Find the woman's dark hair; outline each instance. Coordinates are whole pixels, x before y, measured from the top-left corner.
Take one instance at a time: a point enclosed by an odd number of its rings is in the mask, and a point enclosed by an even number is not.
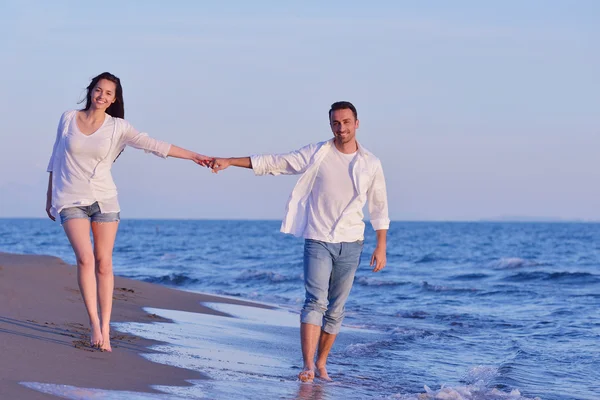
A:
[[[114,117],[124,119],[124,109],[123,92],[121,84],[119,78],[112,74],[108,72],[103,72],[97,76],[92,79],[90,83],[87,87],[86,100],[86,104],[84,110],[88,110],[91,106],[91,98],[93,90],[100,80],[104,79],[115,83],[116,87],[115,98],[115,102],[113,103],[107,108],[106,113]]]

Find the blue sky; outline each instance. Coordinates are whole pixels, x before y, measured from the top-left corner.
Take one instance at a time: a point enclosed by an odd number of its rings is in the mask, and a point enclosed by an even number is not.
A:
[[[233,156],[287,151],[330,137],[326,112],[333,101],[350,100],[357,106],[361,123],[358,140],[382,159],[387,180],[391,217],[395,220],[475,220],[500,217],[525,217],[600,220],[600,156],[600,78],[600,2],[532,1],[324,2],[238,1],[216,2],[195,1],[95,2],[0,1],[0,44],[1,58],[0,136],[5,150],[0,160],[0,217],[44,217],[46,167],[60,113],[77,107],[91,76],[108,70],[123,81],[127,120],[150,135],[208,155]],[[228,170],[216,176],[181,160],[163,160],[129,148],[113,167],[124,218],[281,218],[295,177],[256,177],[248,170]]]

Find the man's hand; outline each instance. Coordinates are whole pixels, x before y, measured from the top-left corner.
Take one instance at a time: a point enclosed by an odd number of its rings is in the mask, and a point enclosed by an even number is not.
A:
[[[227,168],[232,165],[230,159],[226,158],[213,158],[209,166],[212,170],[213,173],[218,173],[218,172]]]
[[[378,272],[383,269],[386,265],[387,258],[386,255],[386,247],[384,246],[377,246],[371,258],[371,261],[370,266],[374,266],[373,271],[374,272]]]
[[[201,166],[207,167],[210,166],[210,165],[213,160],[213,158],[201,154],[195,153],[192,156],[191,160],[197,164]]]

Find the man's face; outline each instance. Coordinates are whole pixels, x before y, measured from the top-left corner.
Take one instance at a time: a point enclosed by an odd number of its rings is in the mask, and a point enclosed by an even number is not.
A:
[[[340,109],[332,112],[330,116],[330,125],[335,138],[338,143],[343,144],[353,142],[355,139],[356,130],[359,126],[359,120],[354,117],[352,110],[348,109]]]

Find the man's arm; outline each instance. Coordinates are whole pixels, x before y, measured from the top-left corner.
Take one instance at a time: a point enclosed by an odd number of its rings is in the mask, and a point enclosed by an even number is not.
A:
[[[367,193],[370,218],[373,228],[376,232],[377,238],[377,243],[376,248],[372,256],[370,265],[374,267],[373,272],[377,272],[385,267],[387,259],[386,255],[387,241],[387,232],[389,228],[389,223],[387,193],[385,181],[381,165],[378,165],[373,181]]]
[[[305,171],[312,157],[319,148],[317,144],[311,144],[300,149],[284,154],[277,154],[255,155],[249,157],[231,158],[215,158],[210,166],[215,174],[231,166],[253,169],[255,175],[278,175],[282,174],[287,175],[300,174]]]
[[[251,158],[249,157],[241,157],[237,158],[215,158],[209,166],[211,167],[213,173],[217,173],[220,171],[232,166],[251,169],[252,165]]]
[[[374,267],[372,272],[378,272],[386,266],[387,257],[386,253],[387,243],[387,229],[376,230],[377,244],[374,252],[371,259],[370,266]]]

